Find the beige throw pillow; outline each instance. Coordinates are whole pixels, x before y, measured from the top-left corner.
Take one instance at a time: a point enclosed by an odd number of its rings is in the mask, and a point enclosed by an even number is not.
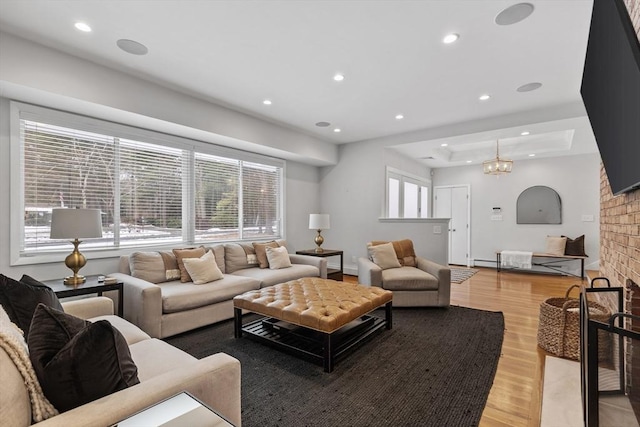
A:
[[[180,279],[180,271],[175,257],[172,253],[159,251],[161,252],[134,252],[129,257],[129,263],[132,277],[139,278],[155,284],[173,280]]]
[[[194,284],[199,285],[215,281],[224,278],[223,274],[217,264],[212,250],[208,250],[206,254],[199,258],[184,258],[183,260],[184,266],[191,278]]]
[[[206,252],[204,248],[200,247],[201,248],[179,249],[173,249],[173,252],[176,257],[179,269],[181,274],[180,279],[183,283],[191,281],[191,278],[184,266],[183,260],[187,258],[199,258],[203,256]]]
[[[276,248],[280,246],[277,242],[273,241],[266,243],[252,243],[258,262],[260,269],[269,268],[269,263],[266,254],[266,247]]]
[[[269,268],[273,270],[278,269],[291,267],[292,265],[286,247],[277,247],[279,248],[266,247],[265,249],[267,258],[268,260]]]
[[[368,244],[368,252],[370,257],[375,264],[379,266],[382,270],[393,268],[397,268],[401,267],[401,265],[397,258],[396,253],[394,249],[393,244],[389,242],[384,244],[374,245]]]
[[[554,255],[563,256],[565,253],[565,248],[567,239],[566,237],[550,236],[546,236],[546,248],[545,253]]]

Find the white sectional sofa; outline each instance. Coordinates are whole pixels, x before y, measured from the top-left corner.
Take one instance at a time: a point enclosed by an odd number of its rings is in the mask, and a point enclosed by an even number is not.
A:
[[[137,366],[140,383],[62,413],[34,425],[41,426],[110,426],[158,402],[186,390],[237,426],[241,426],[241,368],[238,360],[224,353],[218,353],[199,360],[184,352],[160,340],[152,338],[138,328],[119,317],[113,315],[113,302],[105,296],[61,303],[66,313],[92,321],[107,320],[122,333],[126,340],[133,360]],[[0,376],[2,383],[0,394],[0,424],[9,426],[24,427],[32,425],[32,408],[28,392],[19,370],[4,349],[0,347]]]
[[[139,327],[152,337],[163,338],[227,319],[233,318],[233,297],[248,291],[304,277],[327,277],[327,258],[290,254],[291,267],[279,269],[260,268],[253,261],[254,254],[252,244],[227,243],[207,247],[214,252],[217,265],[225,276],[221,279],[202,285],[196,285],[191,282],[185,283],[177,280],[155,283],[136,276],[135,267],[132,263],[132,255],[120,257],[119,271],[110,275],[124,283],[124,317]],[[278,240],[279,246],[286,246],[286,241]]]

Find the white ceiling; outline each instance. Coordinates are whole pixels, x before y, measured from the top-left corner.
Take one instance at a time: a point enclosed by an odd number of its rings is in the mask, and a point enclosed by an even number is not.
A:
[[[501,138],[501,154],[516,159],[530,155],[551,156],[598,151],[583,111],[579,90],[593,0],[526,0],[536,8],[527,19],[510,26],[499,26],[493,21],[499,12],[518,1],[495,0],[367,1],[327,1],[85,0],[0,0],[0,29],[43,44],[261,118],[284,125],[337,144],[385,137],[397,150],[434,168],[476,162],[495,154],[495,138]],[[150,52],[144,56],[129,55],[116,46],[117,39],[132,39],[147,46]],[[515,89],[531,81],[544,84],[539,90],[521,93]],[[441,39],[450,32],[461,34],[459,41],[446,46]],[[90,33],[81,33],[72,26],[79,20],[94,28]],[[336,72],[346,75],[342,83],[332,80]],[[477,100],[483,92],[492,95],[489,101]],[[322,120],[332,124],[324,129],[314,124]],[[530,130],[531,136],[519,137],[522,130]],[[273,100],[269,107],[262,104],[263,99]],[[396,114],[404,114],[404,120],[395,120]]]

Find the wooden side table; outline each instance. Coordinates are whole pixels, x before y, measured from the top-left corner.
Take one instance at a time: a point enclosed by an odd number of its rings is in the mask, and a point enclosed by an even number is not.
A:
[[[316,252],[315,249],[296,251],[296,254],[312,256],[319,257],[327,257],[340,256],[340,269],[328,268],[327,273],[327,278],[332,280],[343,281],[343,250],[324,249],[323,252]]]
[[[44,281],[42,282],[53,290],[58,298],[70,297],[75,296],[91,294],[97,294],[102,297],[103,292],[110,291],[118,291],[118,310],[117,315],[123,318],[123,282],[119,282],[114,284],[106,284],[103,282],[98,282],[98,276],[87,276],[85,283],[78,285],[65,285],[63,279]]]

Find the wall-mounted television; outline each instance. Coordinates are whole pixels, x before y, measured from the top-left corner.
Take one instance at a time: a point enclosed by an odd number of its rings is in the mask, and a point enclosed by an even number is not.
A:
[[[594,0],[590,29],[581,88],[581,94],[610,184],[614,196],[640,187],[640,44],[623,0]]]

